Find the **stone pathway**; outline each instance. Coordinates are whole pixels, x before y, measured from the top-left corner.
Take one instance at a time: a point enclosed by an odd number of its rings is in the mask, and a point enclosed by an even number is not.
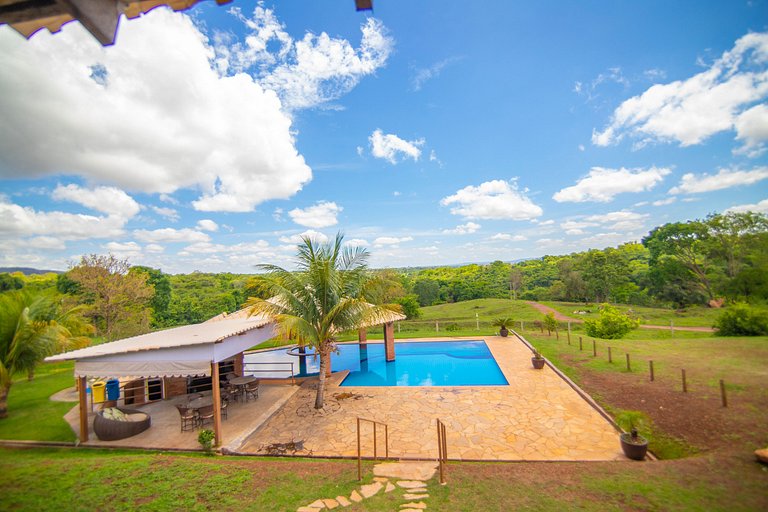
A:
[[[266,454],[270,443],[302,441],[305,451],[295,455],[356,457],[357,453],[357,416],[387,424],[389,429],[389,456],[398,459],[435,459],[438,453],[435,419],[441,419],[447,426],[447,457],[452,460],[521,460],[534,461],[567,460],[574,461],[623,459],[616,430],[549,367],[537,371],[531,367],[531,351],[515,338],[484,337],[509,384],[505,386],[375,387],[339,387],[345,372],[334,374],[329,380],[325,396],[341,405],[328,414],[310,417],[301,414],[314,400],[315,391],[307,383],[267,422],[236,450],[242,453]],[[361,430],[362,449],[365,456],[373,456],[373,431],[370,423],[364,423]],[[377,433],[378,455],[385,454],[384,430],[381,426]]]
[[[399,506],[399,512],[424,512],[427,508],[427,504],[422,500],[430,498],[427,492],[427,481],[434,476],[436,469],[436,464],[431,462],[398,462],[394,463],[384,463],[374,466],[374,483],[362,485],[359,490],[353,490],[349,497],[343,496],[337,496],[333,498],[320,498],[309,504],[298,508],[296,512],[317,512],[323,510],[331,510],[341,507],[346,507],[376,495],[381,491],[389,493],[399,488],[403,490],[403,498],[406,502]],[[389,480],[394,478],[396,485]]]

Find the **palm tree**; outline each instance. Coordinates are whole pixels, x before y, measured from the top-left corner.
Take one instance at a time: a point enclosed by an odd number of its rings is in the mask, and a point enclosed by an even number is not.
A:
[[[341,332],[380,322],[399,309],[396,305],[376,306],[365,301],[364,292],[371,279],[367,271],[367,261],[369,254],[365,249],[344,247],[342,234],[338,233],[334,241],[327,243],[318,243],[305,236],[298,248],[296,272],[292,272],[276,265],[260,265],[256,267],[265,272],[259,279],[272,298],[267,299],[250,298],[246,304],[250,309],[250,314],[264,314],[275,319],[278,329],[278,334],[314,349],[320,357],[320,373],[315,408],[323,408],[327,370],[336,335]]]
[[[20,373],[33,374],[35,366],[47,356],[64,349],[87,344],[91,340],[84,335],[93,329],[80,316],[80,308],[74,308],[60,314],[58,305],[50,294],[42,293],[32,293],[22,290],[0,294],[0,418],[7,418],[7,400],[14,376]]]

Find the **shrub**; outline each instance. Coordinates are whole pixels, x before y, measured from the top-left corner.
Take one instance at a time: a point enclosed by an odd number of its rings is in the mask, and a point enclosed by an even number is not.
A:
[[[445,330],[448,331],[452,332],[460,330],[460,326],[458,324],[454,323],[453,323],[446,326]]]
[[[604,305],[599,315],[598,319],[586,319],[584,323],[586,332],[589,336],[607,339],[618,339],[623,337],[632,330],[638,327],[640,322],[622,313],[616,308],[609,305]]]
[[[714,327],[718,330],[718,335],[727,336],[751,336],[768,335],[768,316],[766,312],[749,306],[745,304],[736,304],[723,311],[716,321]]]
[[[421,311],[419,305],[418,297],[415,295],[408,295],[397,300],[397,302],[402,308],[403,312],[408,320],[421,318]]]
[[[553,312],[551,312],[543,316],[543,325],[548,331],[551,334],[552,331],[557,331],[558,327],[558,323]]]
[[[213,454],[213,442],[215,438],[215,433],[209,429],[205,429],[200,431],[198,437],[198,441],[201,446],[206,454],[211,455]]]

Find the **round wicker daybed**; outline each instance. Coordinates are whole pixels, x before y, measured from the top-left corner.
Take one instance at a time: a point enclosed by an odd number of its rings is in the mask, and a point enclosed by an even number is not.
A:
[[[151,424],[151,417],[147,413],[134,409],[118,407],[116,409],[120,411],[129,418],[125,420],[117,420],[104,417],[105,409],[96,413],[93,424],[94,431],[99,440],[106,441],[111,441],[123,439],[136,435],[148,429]]]

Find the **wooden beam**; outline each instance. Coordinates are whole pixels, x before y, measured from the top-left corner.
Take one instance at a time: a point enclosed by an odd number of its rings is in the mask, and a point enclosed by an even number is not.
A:
[[[394,322],[388,322],[384,324],[384,337],[385,351],[386,361],[390,362],[395,360],[394,333]]]
[[[33,0],[31,1],[21,2],[0,6],[0,23],[13,24],[48,18],[65,14],[69,14],[66,8],[52,0]]]
[[[214,412],[214,422],[215,444],[216,446],[220,446],[222,442],[222,437],[221,433],[222,429],[221,420],[221,397],[220,392],[219,369],[218,363],[212,361],[211,366],[212,370],[211,374],[212,376],[212,389]]]
[[[89,438],[88,431],[88,426],[87,381],[85,376],[81,376],[78,381],[80,426],[80,434],[79,439],[81,443],[87,442]]]
[[[123,8],[121,4],[116,0],[55,0],[59,3],[75,18],[79,20],[88,31],[104,46],[113,44],[115,39],[119,18]]]

